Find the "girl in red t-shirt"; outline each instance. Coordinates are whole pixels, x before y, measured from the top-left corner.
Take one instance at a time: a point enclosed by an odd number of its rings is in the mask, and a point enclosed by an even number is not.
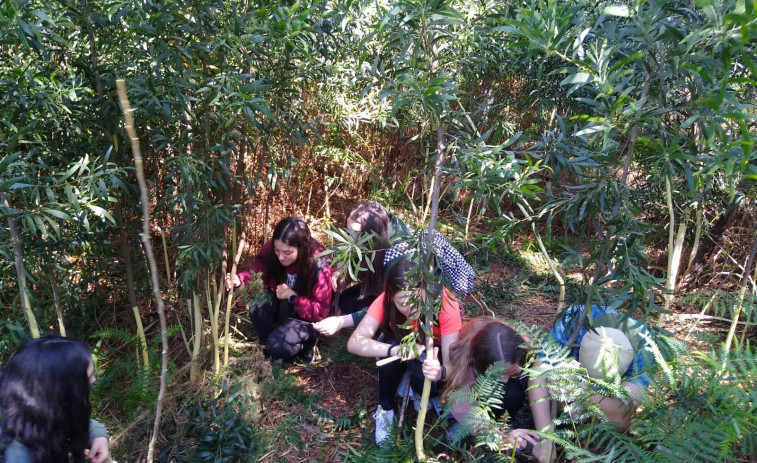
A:
[[[370,306],[367,313],[348,340],[348,350],[357,355],[369,357],[388,357],[400,355],[399,341],[410,332],[400,328],[408,319],[417,321],[418,315],[415,300],[425,297],[425,292],[420,289],[407,290],[413,286],[410,271],[414,264],[407,260],[399,260],[387,272],[384,286],[385,290]],[[376,434],[376,442],[380,443],[388,434],[393,422],[395,393],[404,373],[408,369],[410,382],[415,394],[420,395],[425,377],[434,382],[431,392],[432,397],[437,395],[442,381],[451,373],[446,366],[442,365],[441,360],[448,357],[450,347],[458,338],[460,328],[462,324],[459,304],[450,291],[442,289],[442,304],[438,318],[434,323],[434,340],[441,348],[438,360],[439,348],[434,348],[435,353],[422,360],[416,359],[412,352],[402,353],[402,360],[389,363],[379,367],[379,406],[374,417],[377,421]],[[412,322],[411,329],[417,329],[417,322]],[[423,350],[423,346],[419,346],[419,355]],[[378,332],[380,335],[376,341],[374,337]]]

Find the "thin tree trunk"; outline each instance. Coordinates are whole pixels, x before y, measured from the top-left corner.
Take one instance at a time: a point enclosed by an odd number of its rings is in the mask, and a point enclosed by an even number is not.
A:
[[[50,268],[48,272],[48,276],[53,294],[54,298],[54,303],[58,320],[59,326],[59,331],[61,336],[66,337],[66,332],[60,300],[56,276],[54,268]]]
[[[209,313],[211,328],[211,332],[213,348],[213,370],[216,375],[220,370],[219,332],[218,327],[220,310],[221,296],[222,293],[212,292],[216,297],[212,299],[211,294],[210,281],[213,281],[213,285],[215,286],[215,279],[211,280],[212,276],[209,270],[208,273],[208,277],[206,280],[206,296]],[[222,275],[225,276],[226,262],[226,258],[222,263]]]
[[[168,359],[167,326],[163,302],[158,280],[158,271],[150,240],[150,222],[149,199],[143,168],[143,159],[140,151],[139,140],[135,132],[132,112],[126,90],[126,85],[124,79],[118,79],[117,83],[119,98],[125,121],[125,127],[130,139],[132,153],[134,157],[137,178],[140,190],[140,198],[143,216],[142,239],[147,256],[150,270],[153,293],[157,306],[160,324],[162,349],[161,350],[161,370],[159,388],[156,404],[156,414],[152,433],[148,447],[147,462],[152,463],[155,442],[159,434],[159,428],[166,386],[167,364]]]
[[[20,235],[16,226],[15,218],[9,214],[7,222],[14,252],[14,262],[19,288],[19,296],[20,304],[28,325],[32,338],[38,338],[40,334],[35,316],[27,298],[25,280],[25,271],[23,263],[23,250],[20,239]],[[0,199],[6,208],[10,209],[8,198],[6,192],[0,192]]]
[[[666,200],[669,216],[668,259],[667,266],[666,293],[664,297],[664,307],[665,311],[669,311],[674,299],[674,294],[680,260],[686,229],[686,224],[683,220],[679,225],[677,235],[675,225],[675,210],[673,205],[672,190],[672,182],[670,175],[666,175],[665,183],[666,185]],[[667,314],[663,313],[659,315],[658,326],[662,326],[667,318]]]
[[[193,320],[194,330],[192,341],[192,350],[190,372],[190,381],[195,381],[199,373],[199,360],[202,342],[202,329],[203,327],[200,300],[196,292],[193,292],[193,295],[191,305],[192,310],[191,315]]]
[[[228,366],[229,350],[229,344],[230,316],[233,299],[233,283],[226,301],[225,323],[224,326],[224,341],[223,364],[224,367]],[[231,270],[231,281],[234,282],[237,269],[237,257],[241,257],[243,246],[239,246],[237,250],[237,243],[236,222],[232,229],[232,253],[236,256]]]
[[[706,238],[702,240],[695,257],[685,275],[682,277],[680,286],[683,291],[688,291],[693,290],[699,277],[704,270],[706,261],[709,259],[715,250],[718,243],[730,224],[732,218],[737,206],[735,200],[731,200],[726,210],[718,219],[708,231]]]
[[[469,228],[473,210],[475,199],[471,198],[469,209],[467,216],[465,228],[465,240],[467,241],[469,237]]]
[[[742,332],[742,334],[739,346],[740,350],[744,348],[745,340],[746,339],[748,330],[751,328],[751,321],[753,317],[751,317],[746,319]],[[752,278],[753,284],[757,279],[757,266],[754,267]]]
[[[697,205],[695,220],[695,234],[694,239],[688,261],[687,266],[687,272],[691,267],[699,248],[699,244],[700,244],[703,225],[703,207],[701,203]]]
[[[439,204],[439,187],[441,176],[441,169],[443,165],[446,148],[445,139],[445,131],[443,123],[440,119],[437,131],[437,139],[436,156],[434,170],[430,219],[429,220],[429,232],[427,236],[426,252],[427,256],[426,263],[430,264],[433,241],[433,234],[437,223]],[[423,434],[430,393],[431,381],[425,378],[421,399],[421,404],[417,419],[415,434],[415,440],[416,454],[419,461],[425,460],[425,454],[423,446]],[[426,356],[433,356],[434,346],[434,341],[433,336],[426,336]],[[432,320],[426,320],[425,325],[425,333],[432,333]]]
[[[744,270],[740,284],[738,299],[738,304],[736,308],[728,334],[725,343],[725,352],[729,353],[737,327],[746,291],[747,283],[749,279],[749,275],[757,253],[757,228],[754,231],[754,238]]]

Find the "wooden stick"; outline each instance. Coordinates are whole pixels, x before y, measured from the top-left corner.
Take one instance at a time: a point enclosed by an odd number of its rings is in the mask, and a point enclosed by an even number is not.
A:
[[[382,366],[395,361],[401,359],[401,357],[397,355],[387,357],[377,361],[375,366]]]

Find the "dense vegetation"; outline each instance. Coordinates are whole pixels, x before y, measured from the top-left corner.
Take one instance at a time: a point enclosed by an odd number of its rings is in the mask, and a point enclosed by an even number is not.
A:
[[[601,421],[579,424],[564,416],[565,427],[547,436],[564,446],[566,458],[611,461],[747,461],[757,453],[756,402],[757,353],[751,343],[757,318],[755,102],[757,98],[757,2],[752,0],[650,1],[551,0],[546,2],[446,0],[287,2],[237,0],[166,2],[123,0],[50,1],[6,0],[0,3],[0,236],[0,344],[4,358],[26,337],[55,330],[97,343],[102,372],[96,400],[110,428],[124,432],[113,453],[119,461],[145,457],[159,385],[161,338],[151,277],[156,281],[168,321],[167,367],[174,404],[148,458],[169,461],[280,461],[288,457],[266,450],[275,440],[261,423],[253,398],[269,392],[305,404],[338,432],[371,421],[364,412],[375,404],[354,404],[354,415],[334,421],[278,367],[270,368],[234,331],[238,316],[218,282],[266,238],[268,227],[286,215],[301,215],[319,232],[342,224],[345,210],[361,198],[374,197],[420,227],[437,222],[481,270],[500,252],[539,254],[555,306],[601,303],[659,325],[659,375],[630,435],[619,435]],[[125,79],[149,191],[150,237],[159,266],[148,267],[135,165],[116,89],[117,79]],[[512,455],[492,438],[478,446],[448,443],[432,432],[426,444],[433,454],[508,461]],[[387,461],[412,457],[411,446],[377,450],[364,438],[363,445],[318,460]],[[664,315],[681,313],[698,320],[726,322],[723,333],[671,332]],[[564,357],[536,328],[525,328],[545,355]],[[568,388],[576,369],[559,371],[567,395],[583,401],[588,391]],[[479,288],[485,305],[506,305],[486,288]],[[237,379],[250,370],[260,383]]]

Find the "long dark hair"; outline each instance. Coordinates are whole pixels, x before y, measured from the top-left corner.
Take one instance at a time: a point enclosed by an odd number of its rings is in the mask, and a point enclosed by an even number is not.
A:
[[[450,346],[448,363],[451,367],[452,372],[445,385],[445,389],[441,399],[445,399],[451,391],[461,388],[467,379],[467,371],[471,369],[476,377],[484,373],[494,362],[502,362],[508,365],[508,369],[515,367],[522,367],[526,361],[528,351],[524,346],[526,340],[508,324],[490,318],[481,317],[475,318],[464,324],[461,329],[459,339]]]
[[[89,421],[91,406],[89,398],[90,386],[87,370],[91,359],[91,351],[85,344],[79,341],[58,336],[49,336],[27,341],[11,358],[3,369],[0,378],[1,435],[0,440],[2,457],[0,461],[6,461],[4,448],[15,440],[27,447],[34,463],[69,463],[69,453],[75,463],[85,462],[84,451],[88,443]]]
[[[388,234],[390,217],[384,207],[373,201],[366,201],[357,206],[348,214],[348,219],[359,224],[361,233],[375,233],[369,244],[374,251],[373,258],[373,270],[372,272],[364,262],[369,257],[365,254],[361,263],[362,270],[358,273],[357,278],[360,283],[360,294],[359,299],[363,299],[368,296],[378,296],[383,289],[384,277],[383,261],[386,251],[389,246],[389,238]]]
[[[296,217],[287,217],[279,222],[275,227],[272,238],[290,246],[297,247],[298,251],[297,264],[297,277],[294,289],[298,294],[309,296],[316,280],[318,271],[314,255],[321,246],[311,235],[309,228],[304,220]],[[276,257],[272,263],[273,267],[272,272],[277,282],[285,282],[285,268]]]
[[[417,287],[417,283],[413,278],[413,272],[411,270],[415,264],[409,260],[403,259],[396,262],[387,272],[384,284],[384,309],[383,317],[380,323],[381,329],[385,336],[392,336],[399,341],[410,332],[399,328],[399,326],[406,322],[407,317],[400,313],[394,301],[394,296],[401,291],[407,291],[412,290]]]

